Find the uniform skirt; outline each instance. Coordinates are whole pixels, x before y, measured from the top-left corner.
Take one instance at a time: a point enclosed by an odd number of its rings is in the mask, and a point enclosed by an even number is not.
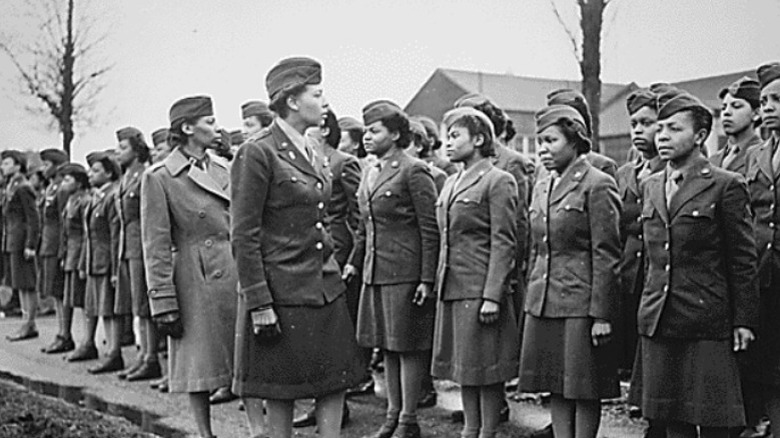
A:
[[[498,321],[488,325],[479,322],[479,314],[482,303],[482,299],[474,299],[451,301],[439,301],[437,307],[432,366],[432,375],[437,378],[455,381],[463,386],[483,386],[505,382],[517,376],[519,353],[517,321],[514,306],[509,297],[504,297],[500,306]]]
[[[631,401],[639,401],[645,417],[653,420],[674,421],[709,427],[736,427],[745,425],[742,393],[736,357],[732,350],[732,340],[694,340],[640,336],[639,359],[641,363],[636,376],[632,379]],[[632,384],[635,379],[642,379],[637,385]]]
[[[65,272],[63,305],[73,308],[85,308],[85,302],[86,280],[79,278],[79,274],[78,271]]]
[[[107,317],[121,316],[130,314],[130,298],[117,293],[118,288],[115,288],[111,283],[109,275],[88,275],[86,283],[85,302],[85,312],[88,316]]]
[[[147,292],[147,286],[143,259],[124,259],[120,265],[118,291],[120,296],[125,297],[130,297],[130,305],[133,316],[144,318],[151,318],[149,299]]]
[[[236,328],[235,369],[232,391],[239,396],[287,400],[318,397],[343,391],[355,385],[364,379],[367,367],[362,361],[362,355],[355,341],[354,331],[347,308],[345,295],[341,294],[337,299],[321,307],[295,306],[274,306],[281,328],[281,334],[271,339],[258,338],[252,331],[251,315],[240,297]]]
[[[421,307],[413,303],[414,296],[418,283],[404,283],[391,285],[364,285],[361,294],[358,313],[357,340],[360,346],[370,348],[381,348],[388,351],[399,352],[426,351],[432,350],[435,312],[435,300],[429,300]]]
[[[4,261],[3,261],[5,285],[15,290],[19,290],[30,291],[36,289],[36,274],[35,259],[25,259],[22,251],[10,252],[12,253],[5,252],[3,255]]]
[[[567,399],[601,399],[618,397],[620,395],[617,375],[615,345],[611,343],[597,347],[592,346],[591,334],[592,318],[539,318],[526,314],[520,361],[520,370],[519,389],[524,392],[548,392],[561,395]]]
[[[52,296],[58,299],[62,299],[64,291],[64,272],[60,264],[60,260],[55,256],[46,256],[40,258],[40,267],[41,271],[40,280],[40,292],[43,297]]]

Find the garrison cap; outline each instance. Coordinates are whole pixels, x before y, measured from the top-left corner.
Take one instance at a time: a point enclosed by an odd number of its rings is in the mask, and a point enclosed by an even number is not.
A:
[[[656,111],[658,110],[657,103],[657,95],[648,89],[646,88],[640,88],[635,90],[627,97],[626,102],[627,109],[629,114],[634,114],[642,108],[644,107],[648,107]]]
[[[320,63],[310,58],[304,57],[293,57],[291,58],[283,59],[270,70],[266,77],[266,88],[270,100],[273,101],[279,92],[298,86],[309,84],[313,85],[320,84],[322,79],[322,71]]]
[[[357,130],[364,131],[365,127],[361,121],[349,116],[345,116],[338,119],[338,123],[339,127],[342,131]]]
[[[583,94],[578,91],[571,89],[559,89],[551,92],[546,96],[548,106],[561,105],[565,105],[575,109],[581,115],[587,134],[591,135],[591,128],[592,120],[589,106]]]
[[[689,110],[698,111],[709,115],[708,130],[711,130],[712,120],[712,114],[705,104],[696,97],[686,92],[681,92],[670,97],[665,94],[663,99],[659,100],[659,109],[658,120],[664,120],[681,111]]]
[[[187,119],[214,115],[212,101],[209,96],[192,96],[180,99],[173,104],[169,112],[170,126],[174,127],[181,123]]]
[[[757,72],[757,76],[759,80],[761,89],[765,88],[768,84],[780,78],[780,62],[770,62],[758,67]]]
[[[581,128],[585,129],[585,122],[580,112],[568,105],[558,104],[545,107],[535,113],[536,132],[539,133],[546,129],[550,126],[555,124],[562,119],[566,119],[578,124]]]
[[[454,108],[465,107],[474,107],[489,103],[493,104],[488,97],[478,93],[469,93],[458,98],[453,105]]]
[[[230,132],[230,140],[232,145],[235,146],[241,145],[244,141],[244,137],[242,131],[239,129]]]
[[[86,157],[86,159],[90,167],[99,162],[103,165],[105,170],[112,173],[115,176],[111,179],[117,180],[121,174],[121,170],[120,166],[114,157],[114,154],[107,150],[105,151],[97,151],[89,153]]]
[[[22,152],[18,150],[3,150],[0,154],[0,159],[4,159],[9,158],[13,159],[16,163],[20,165],[24,172],[26,171],[27,163],[27,159],[26,155]]]
[[[650,91],[658,95],[666,93],[673,90],[677,90],[677,88],[669,83],[661,82],[657,82],[652,84],[648,87]]]
[[[746,100],[753,108],[757,108],[759,106],[761,86],[758,81],[748,76],[744,76],[719,92],[719,98],[722,99],[728,94],[735,98]]]
[[[48,148],[48,149],[41,150],[39,154],[42,161],[47,161],[51,162],[55,166],[59,166],[69,161],[69,157],[63,150],[55,148]]]
[[[434,121],[430,117],[419,115],[411,117],[413,120],[417,120],[422,124],[425,129],[427,136],[433,139],[438,139],[439,133],[438,127]]]
[[[428,136],[423,125],[418,121],[420,120],[410,119],[409,122],[410,131],[414,134],[418,135],[427,141]]]
[[[492,141],[495,139],[495,133],[493,124],[489,117],[482,112],[472,107],[465,106],[453,109],[444,114],[443,119],[444,125],[449,129],[454,124],[465,117],[473,117],[479,120],[486,127],[490,137],[489,140]]]
[[[166,142],[169,134],[169,129],[167,128],[159,128],[152,133],[152,137],[153,145],[157,145],[161,143]]]
[[[393,102],[388,100],[379,100],[370,103],[363,108],[363,121],[365,126],[371,125],[372,123],[393,115],[399,115],[405,118],[408,117],[399,106]]]
[[[82,165],[78,163],[64,163],[58,170],[59,173],[63,175],[71,175],[82,174],[86,176],[87,172],[86,168]]]
[[[126,140],[132,137],[141,138],[142,140],[143,136],[141,131],[136,128],[132,127],[125,127],[116,131],[117,140],[119,141]]]
[[[267,115],[273,117],[273,114],[270,110],[265,102],[259,101],[248,101],[241,105],[241,115],[242,119],[252,116],[256,116]]]

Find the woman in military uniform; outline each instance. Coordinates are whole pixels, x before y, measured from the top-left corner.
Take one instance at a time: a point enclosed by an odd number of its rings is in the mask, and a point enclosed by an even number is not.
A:
[[[144,263],[148,285],[151,314],[157,324],[160,334],[169,336],[169,386],[171,392],[187,393],[199,432],[202,437],[212,437],[210,414],[209,392],[230,384],[232,378],[237,276],[230,246],[229,177],[227,167],[212,159],[207,150],[214,147],[220,136],[213,112],[211,99],[206,96],[185,97],[174,103],[170,110],[170,141],[175,149],[167,158],[148,169],[142,176],[141,191],[141,232],[144,250]]]
[[[355,247],[344,274],[348,279],[362,269],[364,285],[360,301],[357,338],[360,346],[384,349],[384,361],[388,392],[387,420],[373,437],[388,438],[392,435],[411,438],[421,436],[416,414],[422,379],[428,373],[427,366],[432,346],[434,307],[432,295],[439,241],[435,220],[436,189],[427,164],[406,154],[404,150],[410,142],[409,119],[396,104],[388,101],[375,101],[364,108],[363,117],[366,128],[364,139],[366,150],[377,158],[377,162],[366,169],[357,195],[361,216]]]
[[[549,172],[536,183],[530,213],[533,241],[531,253],[531,270],[525,305],[526,315],[521,354],[519,388],[525,392],[550,392],[553,429],[556,437],[596,437],[600,424],[600,399],[618,396],[619,391],[614,354],[607,345],[617,311],[617,268],[620,257],[620,242],[618,224],[621,208],[616,185],[613,178],[595,168],[585,159],[590,146],[582,116],[570,106],[556,105],[541,109],[536,115],[537,142],[541,162]]]
[[[517,376],[519,349],[517,341],[518,331],[510,281],[513,272],[517,234],[516,222],[518,201],[516,183],[512,175],[493,166],[489,159],[493,152],[494,137],[492,123],[482,112],[469,107],[452,110],[443,117],[448,130],[447,151],[451,161],[463,163],[465,168],[457,174],[449,177],[436,205],[437,219],[441,240],[436,287],[440,299],[437,309],[432,372],[435,377],[460,383],[465,422],[461,437],[466,438],[490,438],[496,435],[504,393],[503,383]]]
[[[247,414],[262,419],[262,406],[256,399],[266,399],[269,435],[274,438],[289,438],[292,432],[293,408],[295,399],[315,398],[318,433],[325,438],[338,437],[340,429],[344,392],[361,380],[365,372],[355,340],[338,264],[333,255],[333,242],[326,228],[327,205],[331,194],[330,168],[304,131],[309,128],[318,126],[327,107],[322,94],[320,63],[308,58],[288,58],[275,65],[265,78],[271,108],[278,116],[270,127],[241,146],[231,168],[233,228],[233,246],[237,261],[240,283],[236,333],[236,368],[232,391],[245,399]]]

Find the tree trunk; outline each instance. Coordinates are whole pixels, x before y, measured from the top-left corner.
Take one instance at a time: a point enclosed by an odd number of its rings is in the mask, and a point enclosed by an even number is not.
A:
[[[68,5],[66,25],[67,27],[64,45],[62,73],[62,82],[63,90],[61,102],[61,113],[59,118],[59,122],[62,134],[63,149],[70,157],[71,145],[74,136],[73,123],[73,101],[75,88],[74,83],[74,67],[75,61],[74,52],[75,44],[73,30],[74,0],[68,0]]]
[[[589,104],[592,116],[591,131],[591,138],[593,142],[593,150],[599,152],[599,143],[601,100],[601,65],[600,48],[604,9],[608,0],[579,0],[583,41],[582,42],[582,59],[580,63],[580,68],[582,76],[582,92]]]

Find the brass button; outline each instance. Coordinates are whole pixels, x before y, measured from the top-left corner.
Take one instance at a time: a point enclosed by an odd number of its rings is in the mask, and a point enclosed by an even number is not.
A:
[[[636,253],[636,257],[638,258],[641,257],[642,253],[641,251],[637,251]]]
[[[293,182],[297,182],[298,180],[298,178],[294,176],[292,178],[291,176],[291,181]]]
[[[206,247],[210,247],[213,246],[213,241],[211,239],[207,239],[205,242]]]
[[[322,223],[321,222],[317,222],[315,226],[316,229],[322,229],[323,227]]]
[[[325,205],[323,202],[319,202],[318,205],[318,209],[323,209]]]
[[[669,250],[670,246],[668,242],[664,244],[664,248],[667,252]]]
[[[205,218],[206,216],[206,215],[205,211],[199,211],[198,216],[201,218]]]
[[[668,292],[669,290],[669,286],[667,285],[665,285],[663,289],[664,292]]]
[[[321,190],[323,187],[323,186],[321,182],[317,182],[316,187],[316,188]]]
[[[667,272],[670,271],[670,266],[668,263],[665,267],[665,269]]]
[[[222,277],[222,273],[223,274],[221,270],[216,270],[214,274],[215,277],[218,278]]]
[[[321,242],[317,242],[315,246],[316,249],[318,250],[322,250],[323,248],[323,244]]]

